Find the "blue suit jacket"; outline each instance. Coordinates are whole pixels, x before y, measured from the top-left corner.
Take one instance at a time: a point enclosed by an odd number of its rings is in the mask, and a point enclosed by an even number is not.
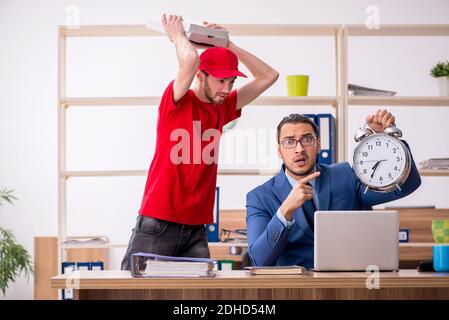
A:
[[[280,173],[262,185],[249,192],[247,196],[247,233],[250,257],[253,265],[261,266],[278,265],[299,265],[309,268],[313,267],[314,261],[314,233],[307,221],[301,207],[297,209],[293,216],[295,223],[289,230],[285,227],[275,214],[290,192],[292,188],[284,173],[284,165]],[[412,159],[411,172],[407,180],[401,187],[402,191],[398,190],[387,193],[380,193],[369,191],[364,195],[365,187],[356,176],[352,167],[346,162],[330,165],[316,165],[321,174],[316,180],[314,192],[318,193],[318,210],[369,210],[372,206],[401,198],[407,196],[419,187],[421,180],[415,164]]]

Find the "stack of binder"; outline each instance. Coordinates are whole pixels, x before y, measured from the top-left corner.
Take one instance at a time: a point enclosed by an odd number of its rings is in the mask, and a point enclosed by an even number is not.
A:
[[[177,257],[143,253],[136,253],[131,256],[132,265],[131,263],[131,273],[133,277],[210,277],[215,275],[214,268],[215,264],[214,260],[205,258],[199,258]]]

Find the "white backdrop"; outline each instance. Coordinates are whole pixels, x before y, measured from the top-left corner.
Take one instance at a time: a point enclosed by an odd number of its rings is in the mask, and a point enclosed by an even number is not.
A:
[[[367,5],[378,5],[381,24],[414,23],[448,23],[449,2],[444,0],[420,1],[298,1],[231,1],[219,8],[212,1],[38,1],[16,1],[0,0],[0,135],[0,188],[14,188],[19,201],[13,206],[0,206],[0,225],[13,230],[18,240],[33,254],[33,237],[38,236],[53,236],[57,234],[57,26],[64,24],[75,4],[79,10],[81,24],[145,24],[147,20],[164,12],[180,13],[189,21],[209,20],[221,23],[259,23],[360,24],[365,22]],[[159,95],[176,73],[177,62],[173,45],[164,37],[126,38],[69,39],[68,44],[68,96],[140,96]],[[123,169],[148,169],[154,150],[156,107],[70,108],[68,112],[68,170]],[[448,59],[449,37],[395,38],[354,38],[350,40],[350,82],[370,86],[398,91],[398,95],[437,95],[437,84],[428,72],[436,61]],[[123,177],[119,178],[78,178],[68,180],[68,232],[74,234],[106,234],[114,242],[127,242],[142,196],[146,177]],[[265,95],[286,95],[285,75],[295,73],[305,73],[311,75],[309,95],[334,95],[334,48],[332,38],[233,38],[237,44],[259,56],[277,69],[281,75],[277,83]],[[390,109],[397,117],[397,124],[403,131],[417,161],[432,157],[443,157],[449,155],[449,128],[444,126],[449,118],[449,108],[411,107],[395,107]],[[288,107],[272,107],[263,108],[246,107],[235,128],[243,130],[254,128],[270,134],[282,117],[293,112],[332,112],[332,108]],[[268,177],[219,177],[218,183],[221,188],[221,209],[244,209],[246,192],[268,179]],[[410,197],[397,201],[393,205],[431,205],[449,207],[448,189],[449,179],[444,177],[424,177],[422,187]],[[20,279],[7,290],[7,299],[31,299],[33,295],[33,280]],[[361,125],[366,114],[376,109],[372,107],[351,106],[349,112],[349,133],[354,132]],[[117,269],[124,250],[116,249],[111,251],[111,266]],[[235,140],[225,134],[222,149],[232,153]],[[276,152],[271,150],[266,167],[276,167]],[[354,146],[351,137],[348,142],[348,156]],[[248,146],[249,154],[257,152],[254,146]],[[238,79],[236,86],[240,86],[245,80]],[[244,167],[258,167],[249,163]]]

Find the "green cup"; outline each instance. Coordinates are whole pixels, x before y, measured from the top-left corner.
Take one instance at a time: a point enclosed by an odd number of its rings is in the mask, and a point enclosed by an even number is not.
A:
[[[307,96],[308,94],[309,75],[288,75],[286,78],[287,82],[287,86],[288,96]]]
[[[432,223],[431,229],[434,241],[437,243],[449,243],[449,220],[433,220]]]

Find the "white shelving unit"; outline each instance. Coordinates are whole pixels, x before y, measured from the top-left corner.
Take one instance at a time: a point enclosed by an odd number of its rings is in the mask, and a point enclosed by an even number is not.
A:
[[[335,96],[281,97],[261,96],[247,107],[260,107],[277,105],[282,106],[304,106],[327,107],[332,106],[335,110],[337,125],[337,161],[343,161],[346,157],[348,106],[353,105],[381,105],[415,107],[426,106],[449,106],[449,97],[351,97],[347,95],[348,73],[348,38],[366,36],[449,36],[449,25],[384,25],[379,29],[369,30],[363,25],[298,25],[290,24],[286,25],[274,24],[233,24],[225,26],[232,36],[274,36],[307,37],[326,36],[334,38],[335,48],[334,52],[335,66]],[[66,96],[66,79],[67,47],[66,43],[68,37],[156,37],[165,35],[147,28],[143,25],[97,25],[91,26],[85,25],[75,29],[60,26],[58,34],[58,189],[58,263],[65,259],[66,249],[82,246],[62,245],[67,237],[67,201],[66,188],[68,179],[80,177],[145,176],[148,170],[86,171],[68,171],[66,157],[66,127],[67,119],[66,112],[68,107],[127,106],[142,106],[149,107],[159,105],[160,96],[136,97],[70,97]],[[219,170],[219,175],[273,175],[278,172],[268,170]],[[126,247],[126,244],[110,244],[103,245],[83,246],[81,248],[105,248]],[[421,175],[438,176],[449,176],[449,171],[422,171]]]

